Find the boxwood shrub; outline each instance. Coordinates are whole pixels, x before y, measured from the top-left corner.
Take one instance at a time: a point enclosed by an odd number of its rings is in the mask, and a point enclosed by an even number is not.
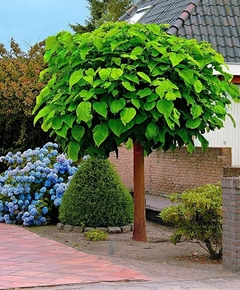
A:
[[[59,212],[60,221],[66,224],[93,227],[121,226],[129,224],[133,221],[133,201],[129,192],[120,180],[120,178],[115,169],[108,159],[91,158],[87,158],[78,169],[71,181],[63,197]]]

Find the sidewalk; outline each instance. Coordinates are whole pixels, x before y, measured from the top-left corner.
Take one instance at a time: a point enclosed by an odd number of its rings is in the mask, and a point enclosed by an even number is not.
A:
[[[27,230],[22,227],[13,225],[8,225],[0,223],[0,289],[13,289],[18,290],[23,288],[38,290],[74,290],[78,289],[87,290],[107,290],[111,289],[116,290],[150,290],[154,289],[169,290],[185,290],[189,289],[200,290],[205,289],[218,290],[220,289],[225,290],[229,289],[234,290],[240,289],[240,276],[224,269],[219,265],[214,266],[211,271],[205,270],[202,266],[198,269],[187,268],[160,263],[151,263],[143,261],[122,259],[109,256],[102,258],[94,255],[81,252],[73,248],[55,241],[40,236]],[[158,212],[167,205],[168,200],[154,197],[146,195],[146,202],[147,206],[151,207]]]
[[[132,281],[149,280],[147,276],[130,268],[112,263],[96,256],[84,253],[60,243],[37,235],[19,226],[11,225],[0,223],[0,231],[1,235],[0,244],[0,289],[4,289],[24,287],[46,286],[67,284],[86,283],[92,283],[110,281]]]

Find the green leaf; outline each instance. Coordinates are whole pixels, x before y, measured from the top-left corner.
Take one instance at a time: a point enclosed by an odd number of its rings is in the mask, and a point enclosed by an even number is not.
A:
[[[195,129],[199,127],[201,123],[202,122],[200,118],[198,117],[199,118],[192,119],[188,119],[188,121],[186,123],[186,127],[191,129]]]
[[[129,75],[124,73],[124,78],[133,82],[139,84],[139,80],[137,76],[135,75]]]
[[[52,123],[50,122],[43,122],[41,126],[42,130],[45,132],[47,132],[51,127],[52,129]]]
[[[111,119],[108,121],[108,125],[111,130],[116,136],[120,137],[120,136],[122,132],[123,125],[120,119]]]
[[[71,75],[69,82],[69,91],[71,91],[72,86],[77,83],[79,82],[79,81],[83,76],[83,71],[81,68],[80,70],[74,71]]]
[[[135,124],[140,124],[144,122],[147,118],[147,116],[146,115],[138,114],[137,114],[134,120],[135,122]]]
[[[114,80],[118,80],[123,74],[123,71],[119,68],[113,68],[110,75],[112,79],[113,78]]]
[[[188,133],[189,131],[187,128],[183,127],[178,130],[178,134],[181,138],[184,143],[187,144],[191,139],[191,135],[190,137]]]
[[[144,104],[144,108],[146,111],[150,111],[155,107],[156,103],[155,101],[151,102],[147,102]]]
[[[56,134],[62,137],[62,138],[66,138],[67,136],[67,132],[69,128],[67,125],[68,124],[63,123],[62,127],[60,129],[56,130],[55,129]]]
[[[94,76],[95,74],[95,72],[93,68],[87,68],[89,69],[85,70],[85,74],[89,76]]]
[[[193,119],[194,119],[200,116],[203,112],[203,110],[201,106],[199,105],[193,105],[190,110],[192,117],[193,115]]]
[[[194,77],[195,79],[193,71],[188,69],[187,71],[186,69],[180,70],[176,68],[175,70],[177,71],[179,75],[184,81],[187,85],[191,85],[194,81]]]
[[[45,107],[41,109],[35,117],[34,120],[34,126],[38,120],[43,117],[44,117],[50,113],[53,109],[53,107],[51,106],[45,106]]]
[[[209,144],[208,140],[201,134],[199,133],[198,132],[197,137],[201,144],[202,150],[204,151],[208,148]]]
[[[63,93],[58,93],[58,95],[57,93],[51,101],[51,103],[53,103],[60,99],[63,95]],[[71,94],[70,96],[72,96]]]
[[[123,96],[128,99],[134,99],[139,97],[137,95],[136,92],[129,92],[129,91],[125,93],[124,92]]]
[[[168,91],[165,95],[165,99],[171,101],[176,100],[177,96],[174,92],[170,91]]]
[[[47,37],[45,46],[45,50],[49,50],[53,48],[54,45],[57,41],[56,36],[50,36],[48,37]]]
[[[54,51],[53,50],[52,48],[51,50],[49,50],[45,51],[44,56],[44,62],[47,63],[49,62],[51,58]]]
[[[56,74],[54,74],[52,78],[48,81],[47,86],[49,88],[53,87],[54,83],[55,85],[56,79]]]
[[[79,125],[74,125],[71,130],[72,137],[78,142],[80,142],[82,138],[83,137],[85,132],[85,128]]]
[[[71,102],[69,105],[68,109],[67,110],[71,112],[76,111],[78,104],[74,102]]]
[[[67,153],[69,158],[70,158],[74,161],[76,162],[78,159],[78,155],[80,148],[80,147],[79,143],[75,142],[76,141],[71,141],[68,145],[68,151]]]
[[[81,46],[80,49],[80,55],[82,60],[85,60],[86,56],[90,49],[89,48],[87,45],[83,45],[85,46]]]
[[[64,115],[62,118],[62,119],[64,122],[65,123],[71,128],[72,128],[72,126],[76,118],[76,116],[74,115],[66,114],[68,115]]]
[[[63,119],[64,118],[58,117],[54,117],[52,121],[52,128],[55,130],[57,130],[61,128],[62,127]]]
[[[81,102],[78,106],[76,110],[76,112],[78,119],[83,121],[87,123],[89,121],[92,119],[91,108],[91,103],[89,102]]]
[[[149,76],[143,72],[137,72],[137,76],[138,75],[143,79],[149,83],[151,83],[151,80]]]
[[[226,110],[223,106],[219,105],[214,105],[213,107],[213,111],[218,114],[226,115]]]
[[[95,79],[92,85],[94,89],[95,88],[104,82],[100,79],[96,79],[96,81]]]
[[[151,89],[146,87],[146,88],[143,89],[138,91],[137,94],[137,96],[138,94],[140,98],[142,98],[148,96],[153,94],[151,93],[153,93]]]
[[[115,98],[118,94],[120,92],[116,89],[115,89],[111,91],[111,93]]]
[[[151,109],[150,113],[151,113],[154,118],[154,119],[158,121],[158,119],[163,115],[160,113],[159,112],[156,108],[152,108],[154,109]]]
[[[111,59],[113,63],[117,65],[118,66],[122,65],[121,64],[121,58],[112,57],[112,59]]]
[[[121,112],[120,113],[120,117],[123,124],[125,125],[131,121],[135,116],[136,114],[136,110],[133,108],[123,108]]]
[[[193,85],[196,92],[199,93],[203,90],[203,86],[200,80],[198,80],[194,82]]]
[[[111,44],[111,50],[114,51],[115,49],[128,41],[126,38],[125,40],[121,41],[111,41],[110,46]]]
[[[112,84],[113,83],[109,81],[105,81],[102,85],[102,87],[106,89],[110,87]],[[104,90],[103,92],[105,92]],[[102,93],[102,92],[101,91],[101,93]]]
[[[146,128],[146,132],[145,134],[148,139],[153,139],[153,137],[157,136],[159,133],[159,128],[156,123],[152,122],[148,124]]]
[[[85,76],[82,78],[91,85],[93,85],[93,76],[89,75]]]
[[[44,77],[44,76],[49,70],[49,68],[45,68],[47,69],[42,70],[39,75],[39,80],[42,81],[43,81]]]
[[[113,114],[117,113],[121,110],[123,109],[126,104],[126,100],[122,98],[121,98],[117,100],[114,100],[110,105],[110,109]]]
[[[135,56],[140,55],[143,53],[143,48],[139,46],[138,46],[134,48],[131,53],[131,56]]]
[[[122,84],[127,90],[132,92],[136,90],[134,85],[130,84],[128,81],[123,81]]]
[[[96,47],[98,51],[101,51],[102,47],[103,49],[103,44],[101,39],[97,38],[94,38],[93,41],[93,43]]]
[[[111,73],[111,68],[102,68],[98,73],[102,81],[104,81],[108,79]]]
[[[236,126],[236,122],[232,115],[229,113],[227,113],[227,115],[231,120],[235,129]]]
[[[163,98],[166,91],[168,91],[168,88],[165,86],[161,84],[162,85],[160,85],[156,88],[156,92],[160,98]]]
[[[169,56],[171,57],[169,57],[173,67],[177,65],[183,60],[185,59],[185,56],[180,54],[174,53],[173,53]]]
[[[93,108],[97,113],[105,118],[107,117],[108,111],[107,109],[108,107],[106,102],[96,102],[93,104]]]
[[[93,138],[96,145],[98,147],[105,141],[109,134],[108,127],[109,126],[105,123],[101,123],[103,124],[96,125],[93,129]]]
[[[90,90],[81,90],[79,94],[84,101],[86,101],[92,98],[93,97],[95,92],[94,89],[91,88]]]
[[[33,110],[32,114],[35,114],[36,112],[40,107],[44,101],[45,97],[48,96],[49,92],[50,92],[50,88],[47,86],[45,86],[41,91],[39,95],[36,98],[36,104]]]
[[[180,128],[180,124],[179,120],[180,116],[180,112],[175,108],[173,108],[173,115],[172,113],[171,118]]]
[[[132,121],[134,120],[131,121],[122,127],[122,133],[129,132],[130,129],[134,126],[135,122],[134,121],[136,120]],[[123,143],[125,141],[124,139]]]
[[[159,100],[157,103],[157,107],[158,111],[164,115],[165,116],[170,116],[173,110],[174,106],[173,102],[169,101],[164,99],[165,100]]]
[[[173,131],[175,128],[175,123],[170,117],[166,116],[164,116],[165,119],[169,128]]]
[[[141,104],[139,99],[132,99],[131,102],[138,110],[141,106]]]
[[[147,98],[147,102],[151,102],[156,100],[160,97],[156,94],[154,93],[153,92],[151,96],[150,94]]]
[[[193,152],[195,147],[194,148],[194,144],[192,141],[188,143],[187,146],[187,150],[190,154],[191,153]]]

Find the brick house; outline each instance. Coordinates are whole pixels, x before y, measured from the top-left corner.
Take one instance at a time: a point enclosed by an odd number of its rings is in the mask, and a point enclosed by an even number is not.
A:
[[[126,21],[132,23],[138,22],[145,23],[166,23],[170,25],[168,33],[173,34],[190,39],[194,38],[200,41],[206,41],[212,43],[215,50],[222,54],[228,66],[228,70],[233,76],[232,82],[240,86],[240,32],[239,28],[240,18],[240,2],[235,0],[138,0],[118,21]],[[196,148],[196,150],[192,155],[186,152],[185,148],[179,149],[174,152],[153,152],[150,156],[145,158],[145,183],[146,191],[156,195],[167,194],[173,192],[181,192],[185,189],[195,186],[219,181],[222,176],[224,167],[233,165],[240,166],[240,104],[233,103],[230,109],[229,109],[236,122],[236,128],[234,128],[231,121],[227,119],[223,129],[206,134],[210,146],[206,153],[202,153],[201,148]],[[112,154],[110,159],[116,166],[121,176],[123,181],[129,188],[133,188],[132,152],[121,147],[118,161]],[[196,141],[196,147],[200,144]]]

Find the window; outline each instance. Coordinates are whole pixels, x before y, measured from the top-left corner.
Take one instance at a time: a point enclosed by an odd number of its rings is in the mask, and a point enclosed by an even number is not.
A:
[[[128,21],[128,22],[133,24],[134,23],[138,22],[150,9],[153,6],[145,6],[147,7],[139,8],[136,12]]]

